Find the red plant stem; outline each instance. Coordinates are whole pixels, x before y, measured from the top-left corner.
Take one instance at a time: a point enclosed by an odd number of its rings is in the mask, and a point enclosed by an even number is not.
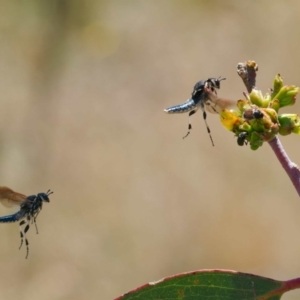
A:
[[[300,278],[296,278],[294,279],[288,280],[284,282],[285,287],[285,291],[291,291],[289,290],[299,289],[300,287]]]
[[[272,297],[284,294],[286,292],[300,288],[300,278],[297,278],[289,280],[285,281],[282,281],[283,285],[279,288],[274,290],[267,294],[263,296],[258,298],[260,300],[267,300],[272,298]]]
[[[298,166],[290,160],[283,147],[278,137],[276,135],[270,142],[269,140],[269,144],[277,157],[279,161],[291,180],[294,186],[297,191],[299,196],[300,196],[300,171]]]

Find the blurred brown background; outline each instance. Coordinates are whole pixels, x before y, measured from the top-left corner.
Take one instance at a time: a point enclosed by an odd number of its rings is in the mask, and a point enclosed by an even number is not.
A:
[[[225,130],[216,115],[209,115],[208,120],[216,146],[212,147],[200,112],[192,117],[193,131],[187,139],[181,140],[187,129],[187,115],[166,115],[162,109],[187,100],[196,81],[210,77],[225,76],[219,95],[238,100],[245,89],[236,72],[237,62],[253,59],[259,64],[258,85],[264,92],[268,91],[276,74],[280,73],[287,84],[299,85],[300,3],[295,1],[194,1],[190,0],[112,1],[46,0],[20,1],[0,0],[0,94],[0,184],[29,195],[52,189],[51,203],[45,206],[38,219],[40,235],[36,235],[33,226],[28,234],[30,245],[29,259],[25,260],[25,248],[18,252],[19,240],[18,223],[0,225],[0,293],[2,299],[111,299],[144,283],[181,272],[207,268],[233,269],[283,280],[300,276],[300,199],[268,145],[254,152],[247,147],[238,147],[232,133]],[[300,165],[300,137],[295,135],[281,139],[290,157]],[[300,292],[287,293],[283,300],[299,299]],[[284,111],[300,113],[299,104]],[[15,212],[1,207],[1,215]]]

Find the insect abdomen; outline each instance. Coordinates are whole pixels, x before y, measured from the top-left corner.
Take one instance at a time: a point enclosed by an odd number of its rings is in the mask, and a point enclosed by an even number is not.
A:
[[[0,217],[0,223],[4,223],[15,222],[19,221],[21,219],[20,212],[18,212],[16,213],[11,215]]]
[[[192,99],[190,99],[188,100],[182,104],[177,105],[169,107],[164,110],[165,112],[170,114],[175,113],[183,113],[191,111],[196,108],[196,105],[194,100]]]

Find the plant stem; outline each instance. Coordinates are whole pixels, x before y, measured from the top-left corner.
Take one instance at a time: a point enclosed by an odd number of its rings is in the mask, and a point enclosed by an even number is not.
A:
[[[268,142],[277,157],[279,161],[291,180],[294,186],[297,191],[299,196],[300,196],[300,172],[299,168],[296,164],[292,162],[286,153],[278,137],[276,135],[272,140]]]
[[[257,299],[261,300],[266,300],[271,299],[275,296],[281,295],[286,292],[300,288],[300,278],[294,278],[296,279],[286,280],[288,281],[283,281],[283,286],[280,288],[272,291],[266,295],[263,296]]]

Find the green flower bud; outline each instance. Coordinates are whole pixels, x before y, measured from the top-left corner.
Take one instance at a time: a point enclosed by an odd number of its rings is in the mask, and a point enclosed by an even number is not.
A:
[[[278,123],[278,115],[276,111],[277,110],[275,110],[271,108],[267,108],[263,109],[263,110],[270,118],[273,123]]]
[[[256,132],[252,132],[250,139],[250,147],[252,150],[256,150],[263,145],[264,140],[262,135],[261,135]]]
[[[298,87],[294,86],[283,86],[274,98],[279,100],[280,107],[282,107],[292,105],[295,103],[296,97],[300,90]]]
[[[244,68],[245,73],[239,74],[246,85],[248,91],[251,90],[250,94],[244,94],[246,99],[237,101],[237,106],[238,110],[222,110],[220,117],[222,123],[225,128],[233,132],[237,138],[237,142],[239,146],[246,145],[248,140],[251,150],[256,150],[266,142],[271,141],[277,134],[286,135],[293,133],[300,134],[300,119],[297,114],[286,114],[278,115],[279,108],[294,104],[296,99],[296,95],[300,92],[300,88],[295,86],[284,86],[280,74],[276,75],[273,84],[272,94],[267,93],[263,97],[262,91],[251,87],[255,85],[255,72],[250,74],[248,68],[245,72]],[[247,62],[247,67],[254,67],[248,64],[253,62]]]
[[[279,101],[278,99],[274,99],[270,101],[269,106],[269,107],[273,109],[277,112],[279,111],[280,105]]]
[[[278,93],[283,86],[283,81],[281,76],[279,75],[281,74],[277,74],[275,77],[273,84],[273,91],[271,97],[273,100],[274,98]]]
[[[239,127],[239,129],[238,127],[239,131],[238,133],[245,131],[248,132],[252,131],[252,129],[251,125],[247,122],[243,122]]]
[[[250,94],[250,99],[251,103],[252,103],[258,106],[259,107],[268,107],[268,105],[270,101],[271,98],[270,95],[267,94],[265,98],[263,96],[261,91],[256,89],[252,89],[251,93]]]
[[[281,114],[283,115],[279,115],[278,118],[280,125],[279,130],[279,134],[284,135],[288,135],[292,133],[300,134],[300,119],[297,114]]]
[[[271,100],[271,95],[268,93],[267,92],[264,96],[264,103],[268,103],[268,107]]]
[[[253,120],[248,120],[249,123],[254,131],[260,132],[264,132],[265,128],[269,128],[271,126],[268,121],[270,120],[260,119],[251,119]]]

